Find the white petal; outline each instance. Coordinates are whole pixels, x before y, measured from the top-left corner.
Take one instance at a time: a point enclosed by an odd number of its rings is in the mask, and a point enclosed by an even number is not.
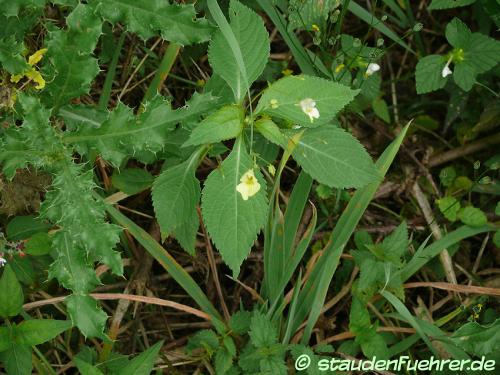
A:
[[[447,64],[443,69],[442,72],[442,77],[444,78],[453,73],[452,72],[452,71],[448,66]]]

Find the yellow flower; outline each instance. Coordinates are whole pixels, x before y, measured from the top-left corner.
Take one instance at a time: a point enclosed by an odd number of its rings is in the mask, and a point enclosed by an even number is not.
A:
[[[320,30],[319,26],[315,24],[312,24],[312,27],[311,27],[314,32],[319,32]]]
[[[254,174],[253,169],[246,171],[240,179],[240,184],[236,185],[236,189],[241,195],[244,201],[256,194],[260,189],[260,185],[258,181]]]
[[[15,74],[17,75],[12,75],[10,79],[11,82],[14,83],[18,83],[24,76],[24,74]]]
[[[276,170],[275,166],[271,164],[270,163],[267,167],[267,168],[269,172],[272,176],[275,176]]]
[[[44,48],[37,51],[33,54],[29,56],[28,60],[28,64],[32,66],[36,64],[42,59],[43,55],[47,52],[47,48]]]
[[[293,70],[287,68],[283,70],[282,73],[285,76],[289,76],[293,74]]]
[[[339,64],[335,69],[335,73],[338,73],[345,68],[345,64],[341,63],[343,64]]]
[[[28,79],[33,81],[38,84],[34,88],[40,90],[44,88],[46,83],[40,72],[33,68],[31,70],[26,72],[25,75]]]

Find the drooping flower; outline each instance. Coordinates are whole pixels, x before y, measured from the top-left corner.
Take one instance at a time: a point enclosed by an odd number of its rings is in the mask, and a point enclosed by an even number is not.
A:
[[[31,69],[27,70],[21,74],[12,75],[10,79],[11,82],[16,83],[20,81],[24,77],[25,77],[32,81],[36,83],[35,89],[42,90],[45,86],[45,80],[35,66],[42,58],[47,51],[46,47],[37,51],[28,57],[28,63],[31,67]]]
[[[442,77],[444,78],[453,73],[451,69],[447,65],[443,68],[442,73]]]
[[[308,116],[312,124],[315,118],[316,119],[320,117],[320,115],[319,111],[316,107],[316,103],[313,99],[309,98],[307,98],[300,101],[299,106],[300,106],[302,111]]]
[[[376,72],[380,70],[380,65],[379,65],[376,63],[369,63],[366,70],[365,74],[366,76],[370,76]]]
[[[7,260],[5,258],[1,257],[0,258],[0,267],[3,267],[7,262]]]
[[[240,184],[236,185],[236,189],[241,195],[243,200],[247,200],[251,197],[255,195],[260,189],[260,185],[257,179],[254,174],[253,169],[249,169],[248,171],[244,173],[240,179]]]
[[[442,77],[445,78],[449,75],[453,73],[451,69],[449,67],[453,59],[453,56],[449,56],[451,57],[449,58],[441,73]]]

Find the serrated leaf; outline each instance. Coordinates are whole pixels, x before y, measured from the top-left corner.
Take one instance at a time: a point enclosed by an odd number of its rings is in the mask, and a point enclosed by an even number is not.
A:
[[[428,8],[430,10],[440,10],[466,6],[470,5],[476,2],[476,0],[432,0],[432,1]]]
[[[140,6],[135,0],[100,0],[98,1],[92,1],[100,15],[107,20],[113,23],[123,22],[127,25],[127,30],[136,33],[144,40],[146,40],[160,33],[163,39],[185,45],[203,42],[208,40],[213,29],[204,18],[196,18],[196,12],[193,4],[172,4],[166,1],[148,0],[141,1]]]
[[[235,0],[231,0],[229,10],[230,27],[234,36],[237,46],[232,45],[221,30],[217,31],[210,42],[209,49],[209,61],[215,73],[224,79],[231,88],[234,94],[236,101],[240,102],[247,93],[251,85],[259,76],[263,71],[268,61],[270,50],[269,37],[262,18],[253,11]],[[240,67],[240,63],[232,48],[239,48],[243,61],[244,67]],[[246,75],[243,74],[242,68]]]
[[[86,338],[103,337],[103,333],[107,317],[106,313],[98,307],[97,301],[88,295],[71,295],[65,299],[67,310],[72,322]]]
[[[159,341],[154,345],[149,348],[145,351],[130,361],[125,367],[120,370],[120,374],[125,375],[150,375],[159,352],[163,344],[163,341]]]
[[[194,256],[196,251],[195,249],[197,233],[200,225],[199,220],[198,214],[196,210],[192,210],[189,215],[187,221],[179,225],[174,229],[172,233],[173,237],[177,240],[183,249],[190,255]]]
[[[309,127],[322,125],[327,123],[346,105],[356,96],[359,90],[352,90],[348,87],[325,79],[311,76],[301,75],[299,76],[288,76],[277,81],[264,91],[256,109],[256,113],[263,113],[281,118],[300,125]],[[315,102],[315,106],[319,113],[319,117],[312,121],[302,108],[301,103],[305,99],[311,99]]]
[[[76,241],[70,234],[65,231],[59,231],[54,236],[53,243],[58,252],[58,256],[55,261],[51,265],[49,269],[49,278],[55,278],[66,288],[76,292],[86,292],[96,287],[100,282],[95,273],[92,265],[88,259],[86,253],[81,247],[77,245]]]
[[[199,182],[195,176],[195,171],[198,164],[200,155],[199,152],[195,152],[188,160],[174,167],[167,169],[158,176],[154,182],[152,190],[153,205],[158,222],[160,226],[162,239],[171,234],[177,228],[184,224],[189,223],[194,213],[196,216],[196,207],[199,201],[200,195],[200,187]]]
[[[243,120],[244,114],[243,110],[240,106],[232,105],[223,107],[210,115],[197,125],[193,130],[188,140],[183,145],[183,147],[213,143],[235,138],[240,134],[243,128]]]
[[[6,318],[17,315],[21,312],[24,300],[23,292],[20,284],[16,277],[16,276],[10,265],[7,264],[4,269],[0,279],[0,291],[4,291],[0,295],[0,317]]]
[[[255,311],[251,319],[250,326],[249,334],[251,343],[256,347],[259,348],[267,347],[277,343],[278,337],[276,328],[270,320],[263,314],[257,311]]]
[[[210,356],[219,346],[219,339],[216,333],[212,330],[205,329],[197,332],[196,334],[189,338],[188,343],[186,346],[186,350],[188,353],[192,353],[192,351],[199,348],[204,349]]]
[[[23,321],[22,323],[14,327],[13,330],[14,340],[16,344],[30,346],[38,345],[48,341],[54,338],[63,332],[72,327],[71,321],[44,319],[33,319],[31,320]]]
[[[147,171],[143,169],[137,168],[126,168],[113,175],[111,179],[113,185],[118,189],[129,195],[133,195],[151,187],[154,180],[154,177]]]
[[[326,126],[318,128],[306,129],[301,136],[297,134],[291,137],[291,142],[295,145],[292,151],[292,156],[306,172],[319,182],[328,186],[337,188],[360,187],[372,182],[376,181],[380,178],[370,157],[362,145],[353,136],[342,129],[332,126]]]
[[[211,172],[205,182],[202,198],[202,211],[205,224],[210,235],[225,262],[232,269],[234,276],[239,273],[240,265],[247,256],[253,243],[256,239],[259,231],[264,226],[267,210],[266,184],[260,172],[254,168],[252,160],[245,149],[243,142],[240,137],[235,143],[233,149],[229,155],[218,168]],[[243,200],[242,196],[236,189],[242,176],[248,171],[253,169],[261,189],[247,200]]]
[[[99,71],[97,60],[91,55],[101,34],[102,21],[95,16],[90,6],[79,4],[66,19],[68,30],[56,30],[49,33],[47,44],[48,51],[47,56],[51,63],[50,67],[45,67],[42,72],[47,82],[43,98],[46,105],[58,108],[72,99],[88,92],[91,83]]]
[[[233,332],[234,331],[237,334],[243,334],[247,332],[250,326],[250,322],[252,314],[251,312],[247,311],[238,311],[232,315],[230,320],[229,322],[229,326]]]
[[[464,224],[475,227],[478,227],[486,224],[488,220],[484,212],[475,207],[469,206],[461,209],[458,213],[459,218]]]
[[[65,142],[76,143],[79,153],[89,154],[91,150],[96,150],[107,160],[118,166],[128,157],[137,157],[140,161],[147,162],[140,157],[139,151],[148,151],[154,153],[161,151],[168,142],[169,135],[178,123],[206,112],[216,99],[210,95],[194,95],[184,107],[174,110],[159,96],[145,106],[145,111],[135,118],[132,112],[132,109],[121,103],[110,113],[106,121],[99,128],[81,127],[75,132],[65,137]]]
[[[30,68],[26,61],[22,54],[25,48],[23,43],[17,42],[13,36],[8,38],[4,38],[0,39],[0,67],[6,71],[11,74],[19,74]]]
[[[446,64],[446,60],[443,56],[437,55],[429,55],[419,60],[416,67],[416,89],[418,94],[422,94],[434,91],[443,88],[447,82],[447,78],[442,77],[442,71]]]
[[[214,361],[216,373],[221,375],[225,375],[230,368],[231,368],[233,361],[233,356],[229,353],[227,349],[223,347],[220,347],[215,354],[215,358]]]
[[[349,330],[357,335],[362,333],[369,329],[371,325],[369,313],[364,304],[359,298],[353,296],[352,301],[349,318]]]

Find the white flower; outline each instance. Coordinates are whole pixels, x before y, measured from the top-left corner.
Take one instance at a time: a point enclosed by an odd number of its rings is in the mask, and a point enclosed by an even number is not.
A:
[[[453,58],[452,55],[448,60],[442,71],[442,77],[444,78],[453,73],[449,66]]]
[[[256,178],[254,174],[253,169],[246,171],[240,179],[240,184],[236,185],[236,189],[241,195],[244,201],[256,194],[260,189],[260,185]]]
[[[309,98],[307,98],[300,101],[299,105],[304,113],[308,116],[311,122],[312,123],[314,119],[316,119],[320,117],[320,115],[319,111],[316,107],[316,103],[313,99]]]
[[[370,76],[376,72],[380,70],[380,65],[379,65],[375,63],[369,63],[366,70],[365,74],[366,76]]]
[[[447,65],[443,68],[442,73],[442,77],[444,78],[451,74],[452,74],[452,70],[450,69],[448,65]]]
[[[7,262],[7,260],[5,258],[1,257],[0,258],[0,267],[3,267]]]

